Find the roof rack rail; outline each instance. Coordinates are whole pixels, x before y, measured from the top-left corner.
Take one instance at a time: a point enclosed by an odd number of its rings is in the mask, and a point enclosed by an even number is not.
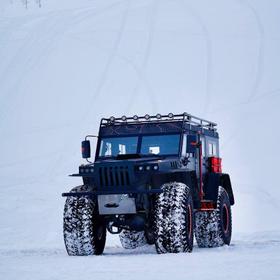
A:
[[[100,126],[103,127],[101,126],[115,125],[124,123],[135,124],[143,123],[158,122],[167,122],[180,121],[196,126],[206,129],[215,131],[216,129],[217,124],[213,122],[194,116],[188,113],[184,112],[183,114],[176,114],[170,113],[166,115],[157,114],[155,115],[151,115],[151,116],[147,114],[143,116],[139,116],[135,115],[131,117],[124,116],[120,117],[118,117],[102,118],[101,121]]]

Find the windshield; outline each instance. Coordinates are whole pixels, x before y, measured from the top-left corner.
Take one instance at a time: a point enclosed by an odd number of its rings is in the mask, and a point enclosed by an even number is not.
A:
[[[137,152],[138,137],[116,137],[112,138],[103,138],[101,141],[99,156],[112,157],[119,155],[128,154],[136,154]]]
[[[179,145],[180,135],[160,135],[156,136],[143,136],[142,139],[141,150],[141,154],[146,154],[165,155],[169,155],[178,154],[179,150]]]
[[[104,138],[101,140],[99,152],[99,157],[115,157],[119,155],[132,154],[136,154],[139,150],[141,155],[175,155],[179,153],[180,134],[175,135],[160,135],[146,136],[124,137],[116,137]],[[139,149],[137,145],[141,145]]]

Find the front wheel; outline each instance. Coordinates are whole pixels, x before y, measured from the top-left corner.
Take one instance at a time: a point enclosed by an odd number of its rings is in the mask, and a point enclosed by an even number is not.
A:
[[[106,236],[106,225],[103,217],[98,214],[96,201],[88,197],[68,197],[65,203],[63,225],[64,239],[65,245],[67,252],[70,256],[75,256],[98,255],[102,254],[105,246]],[[89,191],[88,186],[80,186],[75,188],[70,192]]]
[[[155,242],[157,253],[170,253],[191,252],[193,248],[193,202],[190,188],[182,183],[173,182],[168,184],[163,185],[163,191],[157,198],[155,204]]]

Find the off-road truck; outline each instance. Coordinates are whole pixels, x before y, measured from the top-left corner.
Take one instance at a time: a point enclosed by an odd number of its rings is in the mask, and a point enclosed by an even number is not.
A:
[[[74,188],[70,192],[61,194],[66,198],[64,213],[64,238],[66,249],[69,255],[98,255],[103,253],[107,232],[119,235],[122,246],[129,249],[146,244],[155,244],[157,253],[168,253],[191,252],[193,248],[193,240],[195,235],[198,247],[214,247],[230,244],[232,230],[231,207],[234,203],[234,197],[231,185],[230,176],[222,171],[219,147],[219,138],[215,123],[194,116],[187,113],[169,115],[141,116],[123,117],[117,118],[113,117],[101,119],[98,136],[88,135],[82,143],[82,155],[88,162],[79,167],[79,172],[70,176],[82,176],[83,184]],[[94,159],[91,163],[90,137],[97,137],[96,151]]]

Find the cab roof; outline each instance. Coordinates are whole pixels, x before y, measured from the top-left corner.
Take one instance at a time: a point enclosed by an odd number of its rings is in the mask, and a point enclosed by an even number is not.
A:
[[[123,117],[118,117],[102,118],[100,123],[100,127],[99,136],[103,137],[114,136],[134,135],[161,134],[168,134],[187,132],[191,134],[196,134],[200,133],[206,135],[214,137],[218,137],[217,129],[216,128],[217,124],[213,122],[203,119],[197,117],[187,113],[179,114],[168,113],[170,114],[164,115],[158,114],[153,116],[147,115],[138,117],[140,116],[135,115],[131,117],[121,116]]]

